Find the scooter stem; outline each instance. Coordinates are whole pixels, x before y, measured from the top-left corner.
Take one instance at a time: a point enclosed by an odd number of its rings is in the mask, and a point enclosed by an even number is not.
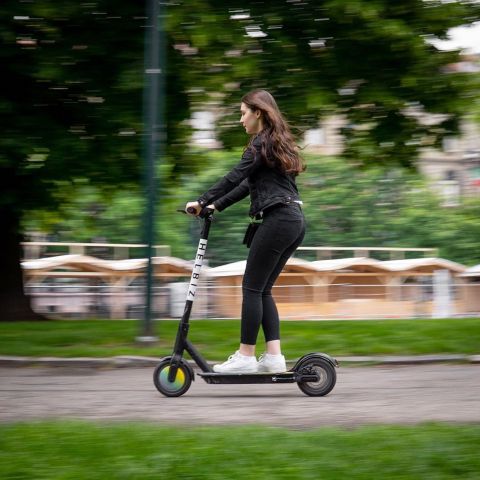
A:
[[[192,357],[202,369],[204,371],[211,371],[205,360],[187,339],[189,326],[189,321],[193,303],[200,276],[200,272],[204,261],[210,228],[213,218],[214,210],[205,208],[201,213],[201,218],[203,218],[203,227],[201,233],[188,290],[184,311],[178,329],[168,377],[169,382],[173,382],[176,377],[176,373],[185,349]]]
[[[202,229],[193,268],[187,295],[187,301],[193,301],[195,296],[196,288],[200,277],[200,273],[203,263],[206,251],[208,240],[209,233],[211,224],[213,220],[213,211],[210,211],[204,218],[203,228]]]

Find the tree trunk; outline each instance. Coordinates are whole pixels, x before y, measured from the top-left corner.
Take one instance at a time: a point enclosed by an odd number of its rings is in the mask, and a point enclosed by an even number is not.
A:
[[[23,275],[21,267],[22,249],[21,245],[22,237],[20,233],[20,219],[18,214],[7,206],[3,206],[0,210],[0,321],[17,321],[46,320],[46,318],[34,312],[31,308],[29,298],[25,295],[23,285]]]

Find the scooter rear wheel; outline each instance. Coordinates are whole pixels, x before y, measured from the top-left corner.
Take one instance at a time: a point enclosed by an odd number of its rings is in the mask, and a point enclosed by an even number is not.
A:
[[[182,395],[187,392],[190,387],[192,380],[192,376],[189,367],[182,362],[179,366],[174,381],[170,382],[168,379],[170,368],[170,359],[165,359],[156,367],[153,376],[155,386],[159,392],[168,397],[177,397]]]
[[[305,362],[300,363],[296,369],[296,371],[311,374],[315,374],[319,377],[318,381],[312,382],[298,382],[298,386],[302,392],[309,396],[325,396],[333,389],[336,383],[336,372],[334,367],[330,362],[319,356],[314,356],[305,360]]]

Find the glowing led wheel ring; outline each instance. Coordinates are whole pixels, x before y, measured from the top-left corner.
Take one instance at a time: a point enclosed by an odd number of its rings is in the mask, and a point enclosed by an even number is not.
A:
[[[159,392],[168,397],[177,397],[183,395],[190,387],[192,380],[192,376],[189,367],[182,362],[178,367],[175,378],[171,383],[168,378],[170,370],[170,359],[164,359],[155,369],[153,377],[155,386]]]

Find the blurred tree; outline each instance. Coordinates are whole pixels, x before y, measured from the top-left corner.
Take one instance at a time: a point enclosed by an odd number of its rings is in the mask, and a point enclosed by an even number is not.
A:
[[[100,186],[93,185],[84,179],[72,181],[72,184],[63,188],[59,187],[54,195],[59,203],[55,212],[48,210],[37,210],[25,213],[21,230],[31,233],[47,233],[52,240],[62,241],[89,242],[93,239],[103,238],[102,242],[119,243],[139,243],[141,239],[141,227],[143,203],[142,198],[142,193],[138,185],[132,184],[125,184],[123,188],[113,192],[107,197]],[[124,195],[127,190],[129,195]]]
[[[443,207],[441,198],[434,194],[426,179],[417,173],[400,168],[377,166],[360,170],[353,167],[346,159],[306,154],[308,169],[298,180],[308,225],[304,246],[349,246],[438,248],[441,257],[469,265],[480,263],[480,198],[467,198],[457,207]],[[110,198],[105,198],[101,189],[83,181],[75,183],[75,191],[61,189],[56,195],[62,199],[55,216],[48,211],[25,215],[25,230],[52,232],[59,241],[89,241],[93,238],[105,237],[106,242],[135,243],[139,241],[143,192],[135,184],[128,187],[129,195],[117,190]],[[224,171],[237,162],[242,152],[238,149],[232,151],[196,152],[197,156],[207,155],[210,164],[195,175],[184,175],[164,195],[171,215],[158,215],[156,223],[162,242],[171,246],[173,255],[188,259],[194,256],[202,222],[186,216],[173,213],[183,200],[196,198],[223,175]],[[242,241],[248,221],[249,202],[245,200],[231,207],[227,211],[216,216],[209,242],[208,258],[211,266],[223,264],[245,259],[248,253]],[[315,254],[309,255],[304,252],[297,255],[314,260]],[[98,213],[94,216],[87,213],[93,210]]]
[[[433,192],[426,179],[416,172],[396,167],[377,166],[359,170],[343,158],[310,155],[306,155],[308,168],[306,172],[299,176],[298,181],[307,221],[307,232],[303,245],[308,246],[351,246],[431,248],[438,248],[441,257],[469,265],[480,262],[480,199],[465,199],[460,207],[448,208],[442,206],[442,199]],[[248,202],[246,200],[217,215],[209,241],[209,260],[212,266],[245,259],[248,252],[242,242],[247,223]],[[217,152],[212,157],[211,167],[196,176],[185,180],[179,192],[187,198],[195,198],[217,180],[222,173],[217,161],[223,155],[223,163],[227,168],[237,160],[241,152],[232,150],[231,154]],[[297,254],[304,258],[315,259],[303,252]],[[193,247],[189,253],[193,256]]]
[[[127,3],[104,2],[101,9],[96,2],[86,3],[45,1],[28,3],[10,0],[2,4],[3,16],[0,32],[2,47],[0,54],[3,81],[1,102],[0,179],[1,188],[0,211],[1,224],[0,249],[1,254],[0,297],[2,320],[31,319],[36,318],[23,294],[22,277],[19,262],[21,255],[21,239],[20,222],[24,212],[43,206],[55,206],[60,200],[53,195],[59,184],[68,184],[72,178],[83,176],[112,188],[117,184],[139,176],[138,141],[134,133],[141,131],[141,66],[142,38],[137,32],[142,25],[141,14]],[[126,16],[129,22],[120,20]]]
[[[470,98],[470,76],[441,74],[443,67],[459,58],[457,52],[439,52],[425,41],[432,36],[443,37],[449,28],[479,19],[476,3],[411,0],[397,4],[388,1],[350,0],[265,2],[229,0],[191,0],[167,5],[168,68],[166,114],[170,176],[178,178],[199,168],[199,162],[184,154],[191,112],[208,106],[221,112],[220,133],[227,146],[246,142],[232,127],[238,124],[238,99],[244,91],[256,87],[270,88],[294,125],[301,129],[315,124],[320,116],[339,110],[349,118],[346,133],[347,154],[356,158],[359,163],[386,163],[392,160],[409,165],[420,144],[435,141],[455,127],[456,120]],[[2,136],[0,140],[0,218],[2,234],[0,238],[0,288],[1,320],[36,318],[23,294],[20,260],[21,220],[25,212],[42,207],[54,208],[62,200],[54,195],[59,184],[66,188],[76,178],[87,178],[93,184],[99,184],[107,195],[120,185],[136,182],[140,175],[141,95],[142,91],[144,4],[106,0],[84,2],[43,0],[33,1],[7,0],[3,2],[0,32],[3,87],[0,100]],[[414,106],[417,110],[449,115],[440,125],[422,125],[416,116],[406,115],[406,108]]]
[[[112,198],[113,191],[121,186],[139,182],[141,170],[142,101],[143,85],[145,7],[143,3],[106,0],[86,2],[44,0],[28,2],[7,0],[2,3],[2,20],[0,26],[2,77],[3,82],[0,101],[2,136],[0,140],[0,222],[2,234],[0,238],[0,290],[1,320],[23,320],[41,318],[30,310],[28,299],[24,295],[20,264],[22,235],[21,222],[25,213],[34,210],[56,209],[65,199],[64,193],[75,188],[75,182],[86,178],[91,185],[101,185],[101,196]],[[211,62],[205,59],[193,65],[179,42],[176,21],[185,32],[190,29],[192,17],[195,24],[208,20],[208,3],[198,0],[185,5],[171,4],[167,13],[167,38],[168,64],[166,74],[166,132],[168,140],[166,154],[172,167],[168,170],[171,177],[177,176],[183,162],[191,162],[184,154],[190,133],[190,88],[195,96],[195,79],[201,80],[198,65],[202,64],[204,73]]]
[[[324,158],[321,162],[311,157],[307,171],[299,180],[305,202],[305,212],[308,222],[305,245],[401,247],[408,248],[438,248],[440,257],[470,265],[480,262],[479,240],[480,236],[480,198],[463,200],[459,207],[449,208],[443,206],[443,200],[433,192],[428,180],[417,173],[403,169],[379,166],[356,171],[345,160],[336,158]]]
[[[464,199],[459,207],[447,208],[443,206],[443,200],[433,192],[427,180],[416,172],[397,167],[383,166],[373,166],[360,170],[343,158],[305,154],[308,167],[306,172],[299,176],[298,181],[308,225],[304,246],[349,246],[438,248],[440,256],[469,265],[480,262],[480,199]],[[249,200],[244,200],[216,216],[214,226],[209,241],[209,262],[213,266],[245,259],[248,252],[242,241],[248,221]],[[225,171],[237,162],[242,152],[238,150],[208,152],[209,165],[195,175],[185,175],[171,194],[174,201],[180,203],[183,198],[195,199],[221,177]],[[159,219],[159,225],[168,244],[172,245],[173,254],[191,259],[195,250],[201,223],[180,215]]]
[[[434,234],[443,229],[443,221],[450,215],[450,211],[442,207],[440,199],[434,195],[427,183],[419,174],[404,169],[380,166],[359,170],[353,169],[349,162],[342,159],[330,157],[319,162],[311,159],[308,169],[299,182],[305,196],[305,213],[308,220],[308,226],[305,244],[312,245],[347,246],[418,247],[442,247],[433,238]]]
[[[233,25],[232,31],[243,32],[233,50],[226,51],[218,61],[218,75],[225,74],[229,80],[224,112],[221,123],[225,145],[239,145],[241,132],[233,133],[231,127],[238,122],[238,90],[244,92],[257,87],[266,88],[273,92],[292,124],[302,130],[317,123],[319,116],[338,113],[345,116],[345,155],[362,164],[399,164],[411,167],[421,146],[439,143],[444,135],[457,131],[458,120],[478,93],[478,76],[448,72],[447,66],[458,61],[459,51],[440,51],[429,42],[436,38],[445,38],[449,29],[457,25],[470,23],[480,18],[479,2],[409,0],[401,2],[361,0],[346,0],[265,2],[222,0],[215,3],[228,5]],[[430,114],[442,114],[434,125]]]

